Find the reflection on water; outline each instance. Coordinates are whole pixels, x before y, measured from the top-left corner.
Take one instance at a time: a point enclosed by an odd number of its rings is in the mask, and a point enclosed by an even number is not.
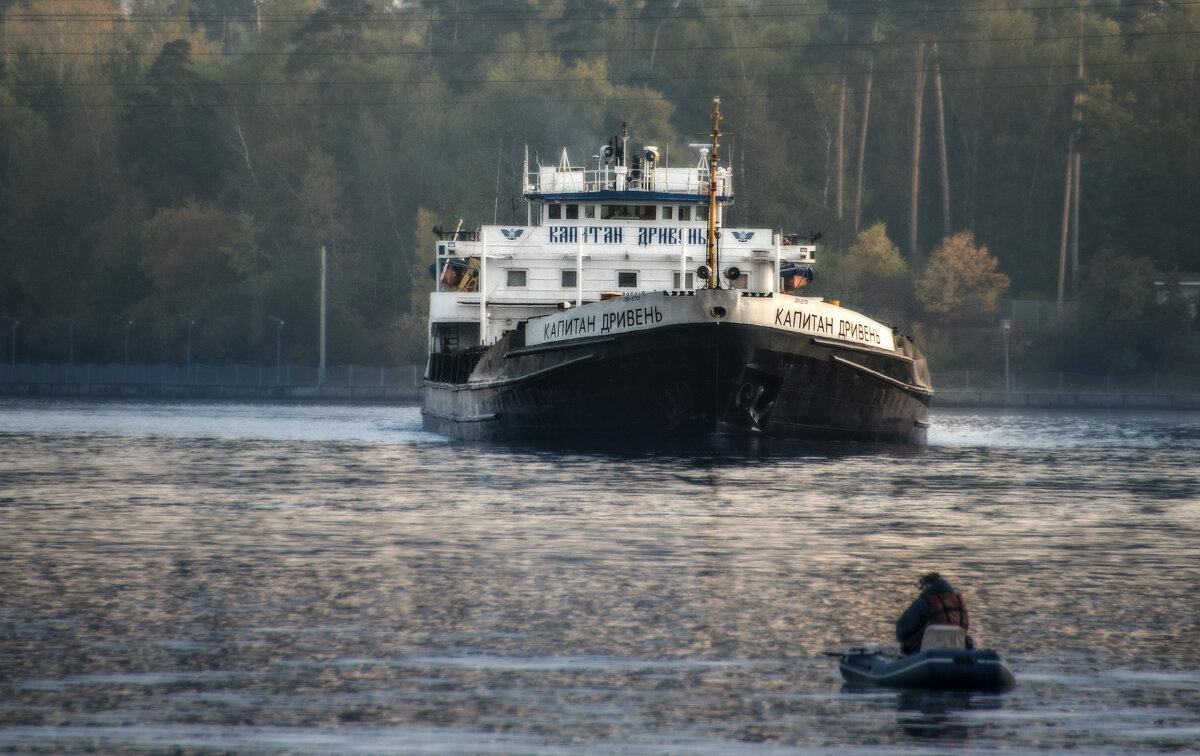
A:
[[[854,453],[821,449],[663,456],[503,449],[460,444],[422,433],[413,407],[8,401],[0,410],[0,751],[125,753],[800,753],[1073,748],[1082,753],[1180,750],[1200,740],[1200,627],[1194,595],[1200,572],[1200,426],[1195,415],[937,413],[928,450]],[[888,641],[895,616],[912,600],[914,575],[934,567],[947,574],[966,596],[978,643],[1001,650],[1017,675],[1018,687],[1008,694],[921,694],[846,688],[826,651]]]

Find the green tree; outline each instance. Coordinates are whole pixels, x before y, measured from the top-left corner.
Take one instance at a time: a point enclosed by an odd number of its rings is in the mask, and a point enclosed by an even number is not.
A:
[[[428,350],[427,320],[429,307],[429,294],[433,291],[434,281],[429,268],[435,262],[436,237],[432,231],[437,222],[437,216],[427,208],[422,207],[417,209],[413,239],[413,262],[409,270],[411,297],[409,311],[399,316],[392,325],[393,336],[391,352],[395,361],[400,364],[419,364],[425,361]]]
[[[1174,352],[1178,352],[1180,338],[1188,329],[1188,312],[1178,291],[1178,283],[1161,291],[1155,284],[1158,277],[1153,264],[1147,258],[1133,258],[1104,249],[1085,267],[1079,300],[1078,319],[1072,351],[1076,369],[1099,365],[1110,373],[1122,373],[1159,368],[1171,364]]]
[[[265,230],[249,213],[243,212],[236,216],[236,228],[229,234],[228,242],[220,247],[230,267],[240,280],[240,289],[249,300],[249,317],[251,323],[259,323],[268,315],[266,305],[271,295],[275,278],[274,257],[268,250],[262,247],[259,240]]]
[[[239,233],[246,233],[237,216],[210,205],[191,200],[184,207],[159,209],[142,227],[141,234],[146,250],[143,265],[153,284],[153,294],[139,304],[132,314],[142,333],[147,334],[156,346],[160,359],[177,359],[181,318],[196,320],[196,344],[213,351],[218,343],[229,345],[234,349],[245,342],[249,312],[246,298],[238,290],[238,272],[230,263],[231,258],[222,251],[232,246]],[[195,349],[197,355],[205,349]]]
[[[907,320],[911,310],[913,282],[908,266],[895,243],[888,236],[884,223],[878,223],[858,233],[856,240],[844,254],[827,256],[820,268],[820,289],[848,305],[890,322],[901,322]]]
[[[192,44],[184,38],[165,43],[146,76],[145,85],[133,91],[125,100],[122,152],[129,171],[156,207],[178,206],[191,197],[208,200],[215,198],[224,181],[231,152],[223,140],[215,106],[219,99],[219,90],[197,73],[190,58]]]

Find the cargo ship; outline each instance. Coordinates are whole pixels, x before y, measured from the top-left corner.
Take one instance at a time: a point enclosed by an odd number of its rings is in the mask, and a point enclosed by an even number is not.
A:
[[[656,145],[631,146],[627,123],[584,166],[571,163],[565,147],[557,164],[523,163],[522,193],[527,204],[527,223],[458,228],[438,235],[429,317],[429,358],[423,385],[423,428],[465,440],[539,444],[579,442],[656,443],[752,438],[924,445],[932,390],[927,362],[912,340],[891,326],[806,291],[813,280],[817,238],[765,228],[727,228],[724,213],[734,199],[733,172],[721,159],[720,99],[714,99],[710,137],[683,166],[670,166]]]

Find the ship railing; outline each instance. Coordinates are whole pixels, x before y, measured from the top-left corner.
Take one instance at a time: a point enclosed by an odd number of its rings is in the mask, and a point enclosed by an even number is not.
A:
[[[446,231],[440,227],[436,227],[432,230],[439,240],[446,241],[473,241],[478,239],[478,230],[460,228],[453,231]]]
[[[525,194],[586,193],[608,191],[650,191],[702,195],[707,192],[710,179],[707,168],[668,168],[662,167],[634,169],[610,166],[602,166],[595,168],[542,166],[529,171],[525,183]],[[717,170],[718,193],[724,196],[731,194],[731,175],[727,169],[721,168]]]

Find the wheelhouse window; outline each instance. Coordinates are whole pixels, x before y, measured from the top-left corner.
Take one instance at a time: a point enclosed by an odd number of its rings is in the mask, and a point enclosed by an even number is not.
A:
[[[673,214],[673,206],[664,206],[661,210],[663,220],[672,220]]]
[[[579,205],[575,204],[568,204],[566,207],[566,219],[571,220],[579,218]]]
[[[684,278],[683,286],[680,285],[680,273],[676,271],[673,275],[673,288],[676,290],[690,290],[695,288],[694,283],[694,273],[690,272],[687,272]]]
[[[658,216],[658,206],[652,205],[601,205],[601,219],[623,219],[656,220]]]
[[[584,205],[584,217],[587,219],[594,219],[596,214],[596,207],[593,205]]]
[[[744,290],[748,288],[749,276],[747,272],[741,271],[737,279],[729,279],[729,284],[731,289],[737,289]]]
[[[687,221],[691,220],[691,207],[685,206],[681,206],[679,209],[679,221]]]
[[[561,288],[577,288],[577,270],[561,270]]]
[[[511,288],[519,288],[526,287],[527,283],[527,272],[524,270],[511,269],[507,271],[507,286]]]
[[[638,285],[638,273],[635,271],[620,271],[618,274],[618,288],[636,288]]]
[[[551,220],[558,220],[562,218],[562,206],[558,204],[550,204],[547,208],[547,217]]]

